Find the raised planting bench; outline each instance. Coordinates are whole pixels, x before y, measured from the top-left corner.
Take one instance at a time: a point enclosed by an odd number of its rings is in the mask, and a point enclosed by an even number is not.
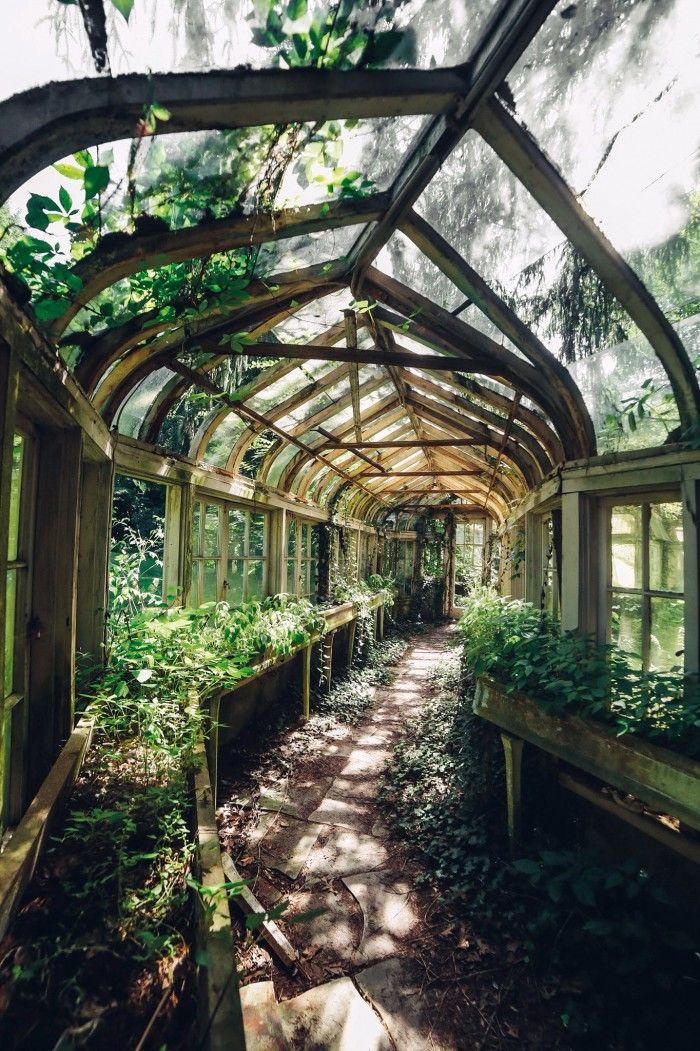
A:
[[[509,835],[516,840],[520,832],[521,802],[521,764],[522,744],[526,741],[594,777],[638,798],[655,810],[675,817],[695,830],[700,830],[700,762],[690,759],[631,734],[619,736],[603,725],[571,715],[548,714],[531,698],[516,690],[509,693],[503,685],[487,677],[481,677],[477,683],[473,709],[475,713],[497,725],[501,730],[506,762],[506,781]]]
[[[29,807],[14,831],[0,858],[0,939],[4,936],[11,924],[24,893],[32,879],[40,856],[54,824],[72,791],[80,771],[84,757],[92,737],[93,722],[87,714],[81,718],[65,744]]]
[[[324,644],[324,676],[330,684],[333,635],[342,627],[349,625],[347,667],[352,663],[358,606],[350,602],[320,612],[326,619],[327,632],[295,648],[287,655],[261,660],[254,668],[252,675],[240,680],[233,689],[202,700],[209,708],[210,730],[206,744],[202,739],[198,747],[198,767],[194,776],[194,803],[196,846],[196,870],[201,883],[208,888],[222,887],[226,880],[222,864],[215,812],[215,791],[218,760],[218,712],[222,700],[303,653],[302,716],[308,719],[310,711],[311,650],[315,644]],[[0,857],[0,938],[7,931],[33,875],[51,829],[71,794],[92,736],[93,722],[86,714],[76,726]],[[197,924],[197,943],[203,962],[200,966],[198,992],[200,1031],[200,1047],[212,1051],[244,1051],[245,1045],[240,998],[235,970],[235,939],[231,923],[228,899],[223,893],[214,897],[209,915],[198,901]],[[377,640],[383,639],[384,596],[376,595],[369,603],[376,614],[374,633]]]

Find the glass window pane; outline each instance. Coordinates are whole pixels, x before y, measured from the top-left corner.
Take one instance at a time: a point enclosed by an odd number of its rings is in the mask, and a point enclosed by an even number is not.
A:
[[[264,580],[264,563],[261,559],[247,562],[247,599],[264,597],[264,590],[263,586]]]
[[[287,573],[286,590],[288,594],[296,594],[296,560],[287,560]]]
[[[651,597],[651,629],[649,653],[649,664],[652,671],[666,672],[672,668],[683,665],[684,631],[684,601],[680,599],[671,599]]]
[[[218,583],[217,579],[218,561],[211,559],[203,561],[203,577],[202,600],[204,603],[218,600]]]
[[[228,585],[226,596],[227,602],[232,605],[240,605],[243,601],[243,560],[229,560],[227,563],[227,574],[226,578]]]
[[[7,573],[6,590],[5,644],[4,696],[13,693],[14,677],[14,661],[17,589],[17,570],[12,570]]]
[[[205,513],[204,530],[204,555],[217,555],[219,552],[219,507],[215,505],[207,505]]]
[[[680,502],[659,504],[651,504],[649,529],[650,587],[654,590],[683,592],[683,535],[682,506]]]
[[[634,667],[641,668],[642,636],[642,597],[635,595],[612,595],[611,623],[611,642],[635,658],[630,661]]]
[[[245,532],[246,516],[245,512],[235,509],[229,509],[228,514],[228,555],[234,557],[242,557],[244,553]]]
[[[297,524],[296,519],[290,517],[288,521],[287,556],[294,556],[296,549],[296,534]]]
[[[194,560],[192,564],[191,604],[195,606],[200,603],[200,564],[199,560]]]
[[[314,524],[311,528],[311,553],[316,559],[318,556],[320,526]]]
[[[196,555],[201,554],[201,504],[195,501],[193,513],[193,530],[192,534],[193,552]]]
[[[611,519],[611,541],[612,583],[614,587],[642,588],[642,507],[638,506],[622,506],[613,508]]]
[[[316,594],[318,587],[318,564],[316,560],[312,559],[309,564],[309,594],[312,596]]]
[[[24,438],[18,434],[13,435],[13,449],[10,494],[9,523],[8,550],[8,560],[12,561],[18,558],[19,538],[19,523],[24,452]]]
[[[250,516],[249,548],[248,555],[265,555],[265,515],[262,513],[255,513]]]

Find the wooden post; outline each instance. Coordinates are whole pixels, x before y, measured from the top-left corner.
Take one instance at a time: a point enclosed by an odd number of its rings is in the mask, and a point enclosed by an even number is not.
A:
[[[522,829],[522,760],[523,740],[508,733],[501,731],[501,739],[504,752],[507,805],[507,825],[510,844],[513,849],[520,840]]]
[[[313,644],[311,642],[302,650],[302,718],[306,721],[310,716],[310,694],[311,672],[311,663]]]
[[[381,643],[384,639],[384,616],[385,608],[383,602],[377,609],[377,641]]]
[[[322,644],[323,649],[322,668],[322,683],[325,684],[326,692],[330,693],[331,688],[333,645],[335,634],[335,630],[328,632],[324,638]]]
[[[208,767],[210,775],[213,803],[215,809],[217,802],[218,774],[219,730],[219,723],[221,700],[222,693],[218,692],[208,700],[208,715],[205,740]]]
[[[167,485],[166,490],[165,527],[163,578],[163,598],[170,606],[183,603],[182,585],[183,579],[183,507],[186,503],[183,499],[183,487],[179,485]]]
[[[0,624],[5,625],[6,609],[6,576],[9,524],[9,500],[13,453],[13,435],[15,426],[16,404],[19,380],[16,355],[6,343],[0,341],[0,579],[2,583],[0,590]],[[0,822],[7,816],[2,813],[2,797],[6,776],[4,761],[6,750],[3,739],[4,722],[4,688],[0,698]],[[5,652],[7,633],[4,629],[0,634],[0,684],[4,684]]]
[[[357,619],[353,619],[348,626],[348,637],[347,660],[347,671],[350,672],[352,665],[357,624]]]
[[[88,655],[97,664],[102,664],[104,657],[104,641],[107,604],[107,583],[109,558],[113,473],[113,461],[83,461],[82,467],[76,613],[76,644],[79,652]]]

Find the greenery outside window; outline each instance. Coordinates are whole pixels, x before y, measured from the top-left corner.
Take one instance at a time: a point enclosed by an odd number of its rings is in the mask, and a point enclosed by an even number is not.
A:
[[[410,596],[413,574],[415,545],[413,540],[396,540],[395,563],[395,584],[398,594],[404,596]]]
[[[540,540],[542,557],[541,593],[542,607],[554,617],[559,618],[559,587],[554,544],[553,524],[551,514],[547,514],[538,521],[541,532]]]
[[[198,497],[194,504],[192,537],[193,557],[191,600],[192,605],[224,600],[233,606],[254,598],[263,599],[267,592],[267,514]]]
[[[318,589],[318,540],[319,528],[317,524],[290,516],[287,520],[287,566],[286,593],[314,599]]]
[[[473,518],[456,524],[455,531],[455,599],[466,597],[474,584],[480,583],[482,578],[484,563],[484,548],[486,537],[486,518]]]
[[[608,610],[607,625],[608,639],[635,657],[638,664],[643,670],[666,671],[683,664],[684,630],[683,529],[681,501],[671,499],[651,498],[635,502],[615,504],[609,508]]]

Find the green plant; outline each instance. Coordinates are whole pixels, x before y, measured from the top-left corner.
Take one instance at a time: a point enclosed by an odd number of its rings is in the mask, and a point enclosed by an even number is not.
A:
[[[532,696],[544,710],[555,713],[572,712],[580,716],[593,718],[612,726],[618,734],[634,732],[692,756],[700,755],[700,695],[696,678],[684,677],[680,670],[664,674],[637,670],[627,655],[615,646],[598,644],[589,636],[568,632],[561,633],[557,624],[547,613],[521,601],[503,599],[490,589],[482,589],[468,597],[460,624],[465,663],[475,676],[488,674],[504,685],[509,692],[516,689]]]

